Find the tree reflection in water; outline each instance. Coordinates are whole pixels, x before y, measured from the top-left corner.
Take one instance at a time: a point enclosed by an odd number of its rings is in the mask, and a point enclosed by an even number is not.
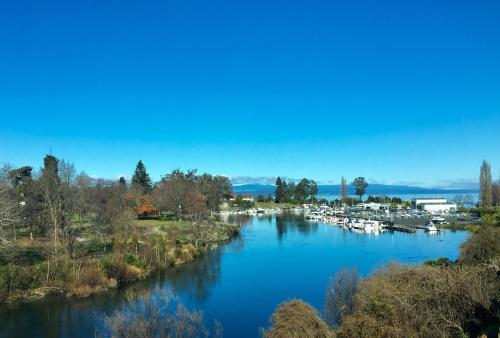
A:
[[[212,286],[217,283],[220,277],[222,252],[221,247],[210,252],[204,256],[192,262],[186,263],[181,266],[168,271],[167,272],[165,278],[177,292],[185,293],[198,302],[203,302],[208,298]]]
[[[276,215],[276,226],[278,239],[281,241],[285,234],[290,231],[297,231],[305,235],[310,235],[308,234],[315,233],[318,229],[318,223],[312,222],[306,220],[303,214],[287,213],[283,213],[285,214]]]

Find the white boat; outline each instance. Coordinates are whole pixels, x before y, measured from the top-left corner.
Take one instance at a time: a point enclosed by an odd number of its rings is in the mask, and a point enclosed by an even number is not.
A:
[[[444,217],[436,216],[431,219],[431,223],[438,225],[445,224],[447,223],[445,218]]]
[[[428,223],[427,223],[425,227],[425,231],[430,232],[435,232],[439,231],[439,229],[432,221]]]
[[[306,216],[306,219],[311,220],[321,220],[323,217],[321,213],[319,212],[314,211],[310,213]]]
[[[338,217],[336,222],[339,226],[346,227],[349,221],[350,220],[346,217]]]

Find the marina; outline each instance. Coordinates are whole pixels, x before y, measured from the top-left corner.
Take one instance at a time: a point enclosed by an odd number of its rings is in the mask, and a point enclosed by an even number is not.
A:
[[[302,214],[308,222],[320,222],[341,227],[347,229],[369,233],[388,231],[395,231],[407,233],[414,233],[419,229],[432,233],[442,231],[445,224],[464,224],[480,221],[468,214],[449,209],[450,204],[443,198],[429,198],[417,200],[418,203],[413,203],[414,208],[392,208],[388,205],[376,203],[360,203],[355,206],[338,206],[305,204],[291,208],[252,208],[244,210],[227,210],[217,213],[223,218],[229,215],[272,215],[286,213]],[[425,202],[431,203],[431,211],[426,210]]]

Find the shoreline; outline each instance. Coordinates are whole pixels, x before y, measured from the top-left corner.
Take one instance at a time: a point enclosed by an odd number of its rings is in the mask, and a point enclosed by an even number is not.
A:
[[[215,238],[209,238],[203,241],[204,246],[195,246],[193,239],[175,239],[181,245],[170,250],[178,250],[179,255],[172,260],[161,266],[153,267],[143,270],[131,264],[126,264],[128,269],[141,270],[133,277],[119,282],[116,279],[108,278],[100,283],[89,288],[84,288],[79,291],[65,285],[64,287],[56,286],[44,286],[23,291],[16,290],[7,296],[6,300],[0,301],[0,308],[14,306],[18,304],[40,301],[49,296],[61,296],[65,298],[86,298],[94,295],[103,294],[142,280],[146,280],[158,272],[165,272],[170,268],[174,268],[201,258],[211,251],[216,249],[221,245],[229,242],[240,234],[241,226],[233,224],[222,223],[218,225],[225,231],[217,231]],[[101,260],[108,258],[112,255],[105,255]],[[95,263],[99,260],[94,259],[89,261]]]

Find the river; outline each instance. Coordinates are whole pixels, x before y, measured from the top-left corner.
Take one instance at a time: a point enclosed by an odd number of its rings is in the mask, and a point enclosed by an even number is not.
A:
[[[329,277],[342,267],[356,267],[362,275],[366,276],[391,261],[409,264],[416,264],[438,257],[457,258],[460,244],[468,237],[466,232],[449,230],[432,235],[419,229],[416,234],[386,232],[377,235],[351,232],[333,225],[307,222],[301,215],[249,216],[233,218],[228,221],[242,224],[241,236],[213,251],[201,259],[157,276],[111,292],[81,299],[75,298],[53,297],[35,302],[0,308],[0,337],[93,337],[103,315],[110,313],[123,302],[125,288],[149,289],[156,294],[172,288],[190,308],[203,310],[208,327],[216,319],[222,323],[225,337],[258,337],[260,327],[267,327],[272,313],[279,303],[291,298],[301,298],[321,311],[323,307],[326,288]]]

